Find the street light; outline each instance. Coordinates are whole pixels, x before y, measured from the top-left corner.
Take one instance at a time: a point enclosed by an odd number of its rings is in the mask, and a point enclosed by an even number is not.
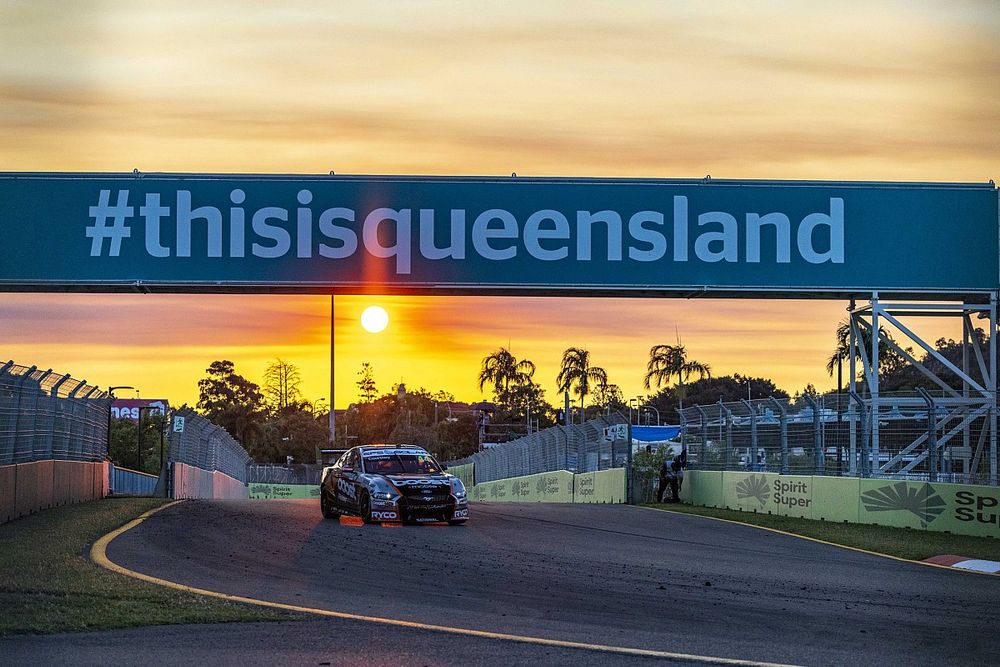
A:
[[[107,424],[106,447],[108,456],[110,456],[111,440],[112,408],[115,397],[114,395],[114,391],[120,389],[136,389],[132,386],[113,386],[108,388],[108,395],[110,399],[107,416]]]
[[[655,407],[647,404],[640,406],[640,409],[653,410],[656,414],[657,422],[657,426],[659,426],[661,422],[660,414],[659,410]]]

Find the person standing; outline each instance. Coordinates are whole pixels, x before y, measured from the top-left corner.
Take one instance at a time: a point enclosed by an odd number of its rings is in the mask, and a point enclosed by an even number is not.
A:
[[[672,488],[675,483],[675,478],[670,461],[665,457],[659,469],[659,484],[657,496],[657,502],[668,502],[664,500],[664,494],[668,487]]]
[[[671,502],[680,502],[680,493],[683,482],[684,473],[683,468],[683,461],[681,456],[676,456],[670,464],[670,469],[672,474],[670,480],[670,486],[672,493],[672,497]]]

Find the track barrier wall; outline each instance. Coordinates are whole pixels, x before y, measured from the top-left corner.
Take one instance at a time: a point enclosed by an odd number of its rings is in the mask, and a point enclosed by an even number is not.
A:
[[[0,523],[2,523],[52,507],[104,498],[108,493],[109,482],[108,465],[104,462],[58,461],[48,460],[19,464],[0,466]]]
[[[173,465],[173,497],[179,499],[183,498],[194,499],[248,499],[248,488],[242,481],[233,478],[219,471],[208,471],[176,461]]]
[[[469,488],[469,496],[471,500],[494,502],[552,502],[575,503],[624,503],[625,493],[625,469],[619,468],[580,474],[575,474],[568,471],[557,471],[480,483]]]
[[[787,475],[771,473],[691,470],[686,473],[681,499],[696,505],[829,521],[869,524],[1000,538],[1000,487],[944,483],[910,482],[897,480]]]
[[[283,484],[251,483],[249,487],[249,498],[254,499],[319,499],[320,495],[320,485]]]
[[[566,471],[557,471],[488,482],[475,485],[465,481],[470,499],[478,501],[594,503],[623,503],[625,499],[625,469],[617,468],[589,473],[576,474]],[[289,485],[256,483],[249,486],[249,497],[259,499],[319,499],[319,485]],[[457,466],[447,471],[454,474]],[[469,470],[462,472],[471,475],[471,465]]]

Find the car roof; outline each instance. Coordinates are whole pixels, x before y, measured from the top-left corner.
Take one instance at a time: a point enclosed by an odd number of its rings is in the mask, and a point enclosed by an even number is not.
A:
[[[356,447],[359,451],[370,451],[384,449],[394,450],[398,449],[417,450],[427,452],[425,448],[419,446],[406,444],[398,444],[394,445],[390,444],[378,444],[374,445],[365,445]]]

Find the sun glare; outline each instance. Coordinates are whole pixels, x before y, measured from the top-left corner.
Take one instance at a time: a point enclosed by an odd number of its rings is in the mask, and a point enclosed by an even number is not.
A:
[[[389,316],[385,309],[379,306],[370,306],[364,310],[361,316],[361,324],[366,331],[373,333],[378,333],[384,330],[388,324],[389,320]]]

